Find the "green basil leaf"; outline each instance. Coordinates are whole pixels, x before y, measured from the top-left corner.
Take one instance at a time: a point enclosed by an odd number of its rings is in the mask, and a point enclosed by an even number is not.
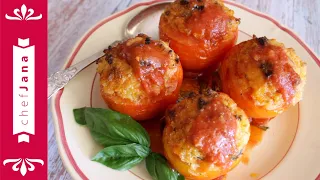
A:
[[[122,145],[110,146],[105,148],[96,155],[92,160],[98,162],[107,166],[113,169],[119,170],[121,171],[130,169],[142,161],[147,157],[150,152],[149,148],[138,144],[132,143],[133,144]]]
[[[147,147],[150,147],[150,140],[149,136],[147,132],[139,123],[134,120],[129,116],[113,111],[109,109],[93,108],[82,108],[78,111],[83,111],[82,113],[75,111],[77,116],[76,120],[79,124],[83,124],[83,121],[79,120],[83,117],[78,115],[83,113],[85,116],[85,120],[86,124],[90,130],[93,137],[98,143],[106,147],[116,145],[123,145],[127,144],[134,143],[140,144]]]
[[[163,156],[157,153],[150,153],[148,157],[146,159],[146,167],[150,175],[152,176],[153,180],[184,180],[184,177],[177,172],[172,169],[171,169],[166,160]]]
[[[73,111],[75,119],[77,123],[82,125],[86,125],[85,116],[84,112],[85,108],[82,108],[78,109],[74,109]]]

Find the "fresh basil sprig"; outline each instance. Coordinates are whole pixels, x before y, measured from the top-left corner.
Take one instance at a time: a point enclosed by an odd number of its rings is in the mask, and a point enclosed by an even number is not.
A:
[[[74,109],[74,114],[76,122],[82,125],[87,125],[95,141],[102,145],[106,147],[114,145],[124,145],[134,143],[140,144],[150,148],[150,139],[148,134],[146,130],[138,123],[129,116],[113,111],[109,109],[95,108],[91,108],[85,107],[78,109]]]
[[[117,145],[104,148],[103,150],[99,152],[96,156],[92,158],[92,160],[98,162],[107,166],[113,169],[119,170],[121,171],[130,169],[141,162],[142,161],[149,155],[150,151],[148,147],[141,145],[133,143],[132,144],[122,145]]]
[[[153,153],[152,151],[146,159],[146,166],[149,173],[152,177],[155,180],[184,180],[184,177],[177,172],[170,168],[168,164],[166,159],[161,155],[157,153]]]
[[[105,148],[92,158],[92,160],[98,162],[111,168],[122,171],[130,169],[145,159],[148,172],[152,176],[154,180],[184,180],[184,177],[170,168],[165,158],[159,154],[151,152],[150,147],[150,138],[146,130],[138,123],[129,116],[107,109],[83,107],[85,108],[73,109],[76,122],[81,125],[86,125],[89,129],[95,141],[105,147]]]

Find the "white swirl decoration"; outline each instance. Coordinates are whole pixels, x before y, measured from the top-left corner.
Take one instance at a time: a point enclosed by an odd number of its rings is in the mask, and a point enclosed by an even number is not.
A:
[[[17,159],[7,159],[3,161],[3,163],[4,167],[7,163],[14,163],[12,167],[13,172],[14,171],[18,171],[20,170],[21,175],[24,176],[26,175],[27,171],[34,171],[35,169],[35,167],[33,163],[39,163],[43,166],[44,165],[44,161],[40,159],[32,159],[26,158],[24,159],[21,158]]]
[[[6,19],[11,20],[21,20],[19,21],[26,20],[24,21],[33,20],[38,20],[42,18],[42,14],[38,15],[39,16],[34,16],[32,17],[33,13],[34,15],[34,10],[31,8],[27,9],[26,5],[24,3],[19,10],[18,8],[17,8],[13,10],[13,14],[16,16],[10,16],[7,14],[5,14]]]

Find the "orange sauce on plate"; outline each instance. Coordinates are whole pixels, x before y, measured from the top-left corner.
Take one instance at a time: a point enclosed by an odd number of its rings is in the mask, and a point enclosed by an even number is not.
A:
[[[251,133],[249,141],[246,147],[246,149],[243,153],[242,161],[244,164],[248,164],[249,162],[250,154],[253,148],[260,144],[263,138],[265,131],[258,127],[253,125],[250,126]]]
[[[255,173],[251,173],[250,176],[252,178],[258,178],[259,176],[259,174]]]
[[[263,136],[265,132],[266,131],[262,129],[257,126],[266,126],[269,121],[273,119],[274,118],[259,119],[255,118],[254,121],[256,123],[251,124],[250,129],[251,133],[249,141],[246,147],[246,149],[244,153],[243,154],[242,161],[244,164],[248,164],[249,162],[249,157],[252,150],[255,147],[259,144],[260,144],[263,138]]]

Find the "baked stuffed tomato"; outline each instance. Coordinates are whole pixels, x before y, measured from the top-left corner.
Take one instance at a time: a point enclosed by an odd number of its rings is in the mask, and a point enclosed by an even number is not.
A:
[[[109,48],[105,50],[105,56],[99,59],[97,71],[100,75],[100,90],[104,100],[110,108],[117,111],[128,115],[137,120],[143,120],[150,119],[166,109],[169,104],[175,103],[178,97],[183,77],[183,73],[181,65],[179,61],[179,57],[171,50],[167,44],[161,41],[152,40],[146,35],[141,34],[136,37]]]
[[[164,153],[170,164],[180,173],[188,179],[197,179],[210,180],[225,174],[233,168],[239,163],[243,151],[250,137],[250,123],[244,111],[237,107],[236,103],[227,95],[223,93],[218,93],[214,91],[209,91],[203,95],[195,94],[188,98],[184,99],[170,108],[166,112],[166,125],[164,129],[163,135]]]
[[[241,43],[233,47],[226,56],[220,67],[220,76],[222,83],[222,90],[226,93],[244,110],[249,117],[258,118],[270,118],[274,117],[285,110],[292,105],[294,105],[301,100],[302,94],[306,79],[306,64],[297,56],[292,48],[285,48],[283,44],[273,39],[268,39],[265,37],[258,38],[254,36],[253,39]],[[253,119],[253,122],[259,124],[264,123],[264,119]]]
[[[224,55],[236,42],[238,34],[238,28],[239,20],[233,16],[234,12],[226,7],[224,5],[222,1],[218,0],[177,0],[169,5],[165,10],[161,16],[159,25],[160,39],[169,42],[170,47],[179,55],[184,70],[191,71],[200,71],[222,60]]]

